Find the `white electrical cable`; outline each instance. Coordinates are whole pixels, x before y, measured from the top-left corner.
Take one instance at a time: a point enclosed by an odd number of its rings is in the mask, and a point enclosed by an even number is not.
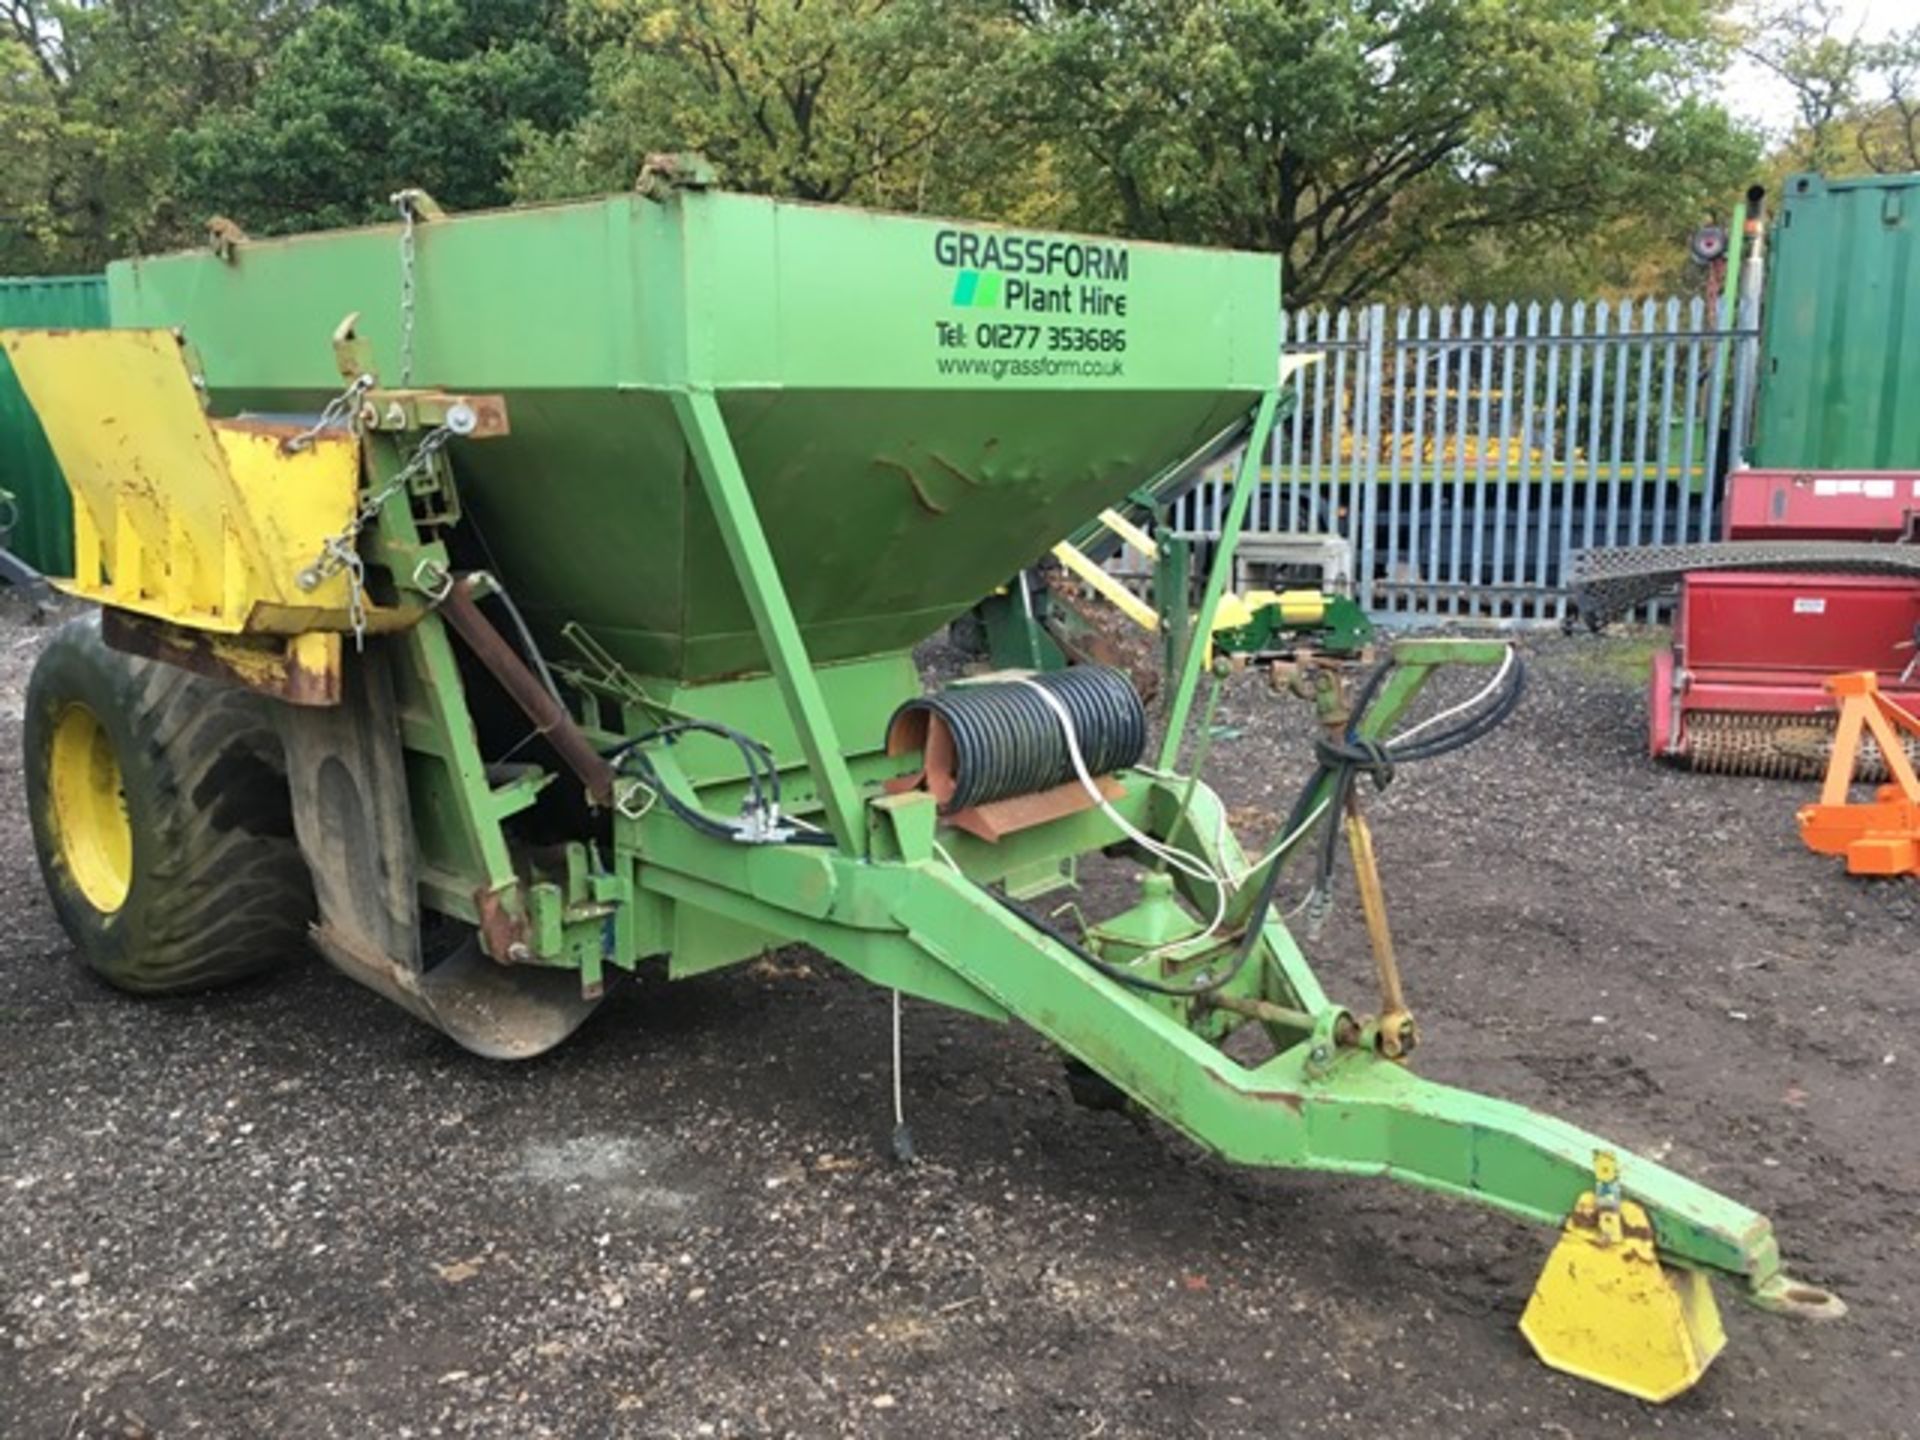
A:
[[[1393,746],[1402,746],[1421,733],[1443,722],[1477,707],[1501,687],[1517,658],[1515,647],[1508,644],[1502,662],[1491,680],[1469,699],[1440,712],[1393,736],[1388,743]]]
[[[1293,832],[1282,839],[1259,860],[1249,867],[1247,874],[1252,874],[1288,850],[1312,829],[1331,803],[1331,796],[1319,803]]]
[[[1323,800],[1294,831],[1279,842],[1257,861],[1241,870],[1232,880],[1236,888],[1249,876],[1291,847],[1310,830],[1327,808],[1328,801]],[[1145,766],[1135,766],[1136,771],[1171,784],[1186,785],[1188,777],[1172,772]],[[1226,851],[1225,841],[1227,830],[1226,812],[1223,807],[1216,811],[1215,824],[1216,848],[1224,855]]]
[[[901,992],[896,988],[891,991],[892,1001],[892,1075],[893,1101],[896,1127],[905,1127],[903,1093],[902,1036],[902,1013]]]
[[[1115,810],[1100,790],[1085,761],[1072,715],[1060,700],[1042,686],[1025,677],[1014,677],[1014,682],[1032,690],[1055,714],[1067,743],[1071,763],[1083,788],[1106,817],[1143,849],[1184,874],[1211,886],[1216,900],[1214,916],[1202,934],[1159,946],[1138,958],[1146,960],[1215,935],[1224,922],[1228,906],[1228,881],[1201,857],[1146,835]],[[1478,707],[1501,688],[1517,659],[1516,649],[1510,644],[1495,675],[1473,696],[1392,737],[1397,746],[1454,717]],[[1332,800],[1324,798],[1291,833],[1283,837],[1277,844],[1232,882],[1235,887],[1289,850],[1319,822]],[[1181,781],[1183,777],[1139,766],[1141,772],[1166,781]],[[949,866],[959,872],[960,867],[936,840],[933,848]],[[1225,811],[1216,816],[1217,841],[1224,847]],[[1284,917],[1296,915],[1312,898],[1311,892]]]
[[[1158,840],[1140,831],[1114,809],[1099,788],[1086,763],[1072,715],[1055,695],[1029,678],[1016,676],[1011,681],[1033,690],[1053,712],[1067,741],[1070,760],[1083,787],[1103,812],[1131,839],[1149,852],[1164,859],[1187,875],[1218,886],[1223,878],[1202,858]]]
[[[898,988],[890,988],[891,1002],[891,1038],[892,1094],[896,1131],[896,1135],[905,1128],[903,1085],[902,1020],[902,996]],[[788,815],[786,819],[788,823],[815,833],[824,833],[820,827],[796,816]],[[946,863],[957,871],[959,867],[937,840],[932,845]]]
[[[1143,953],[1138,959],[1148,960],[1215,935],[1224,922],[1228,907],[1229,883],[1202,858],[1158,840],[1137,829],[1114,808],[1100,790],[1085,761],[1071,713],[1048,689],[1025,677],[1014,677],[1014,682],[1033,690],[1055,714],[1067,743],[1070,760],[1084,789],[1107,818],[1139,846],[1185,875],[1212,886],[1215,896],[1215,910],[1212,920],[1201,934],[1170,942]]]

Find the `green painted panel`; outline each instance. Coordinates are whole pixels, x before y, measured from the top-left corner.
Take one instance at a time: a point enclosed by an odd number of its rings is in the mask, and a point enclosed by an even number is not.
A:
[[[65,480],[6,356],[0,353],[0,488],[14,494],[17,511],[8,545],[13,552],[44,573],[66,577],[72,570],[71,506]],[[105,326],[108,312],[106,282],[98,276],[0,278],[0,328],[26,327],[77,328]]]
[[[1920,173],[1831,181],[1814,174],[1789,177],[1771,234],[1753,463],[1776,468],[1920,469]]]
[[[1272,257],[1045,234],[704,192],[658,201],[632,196],[431,221],[419,227],[414,383],[507,394],[513,436],[453,449],[464,500],[496,566],[547,642],[568,618],[586,623],[615,656],[640,673],[701,680],[765,669],[765,657],[674,415],[673,390],[714,389],[810,653],[819,662],[899,650],[934,630],[1084,519],[1224,429],[1275,382],[1280,269]],[[109,271],[116,324],[183,326],[205,364],[216,410],[311,410],[337,386],[327,337],[345,313],[358,311],[386,383],[399,382],[399,228],[391,226],[243,245],[231,264],[197,253],[118,264]]]

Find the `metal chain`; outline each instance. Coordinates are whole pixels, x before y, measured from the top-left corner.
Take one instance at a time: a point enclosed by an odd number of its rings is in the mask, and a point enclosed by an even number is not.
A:
[[[345,428],[352,432],[358,428],[360,401],[374,387],[375,379],[371,374],[360,374],[338,395],[329,400],[312,426],[285,440],[282,446],[284,453],[295,454],[306,450],[324,433],[337,428]]]
[[[417,219],[413,191],[404,190],[395,193],[390,199],[398,206],[403,222],[400,244],[401,285],[400,301],[401,323],[401,354],[400,383],[402,388],[409,388],[412,382],[414,345],[416,270],[415,232]]]
[[[457,432],[452,426],[443,424],[426,433],[411,458],[382,485],[362,498],[352,518],[341,531],[325,540],[314,562],[297,574],[296,585],[304,592],[312,592],[328,579],[343,573],[349,576],[348,611],[357,651],[363,648],[366,623],[364,596],[365,563],[358,550],[360,532],[380,514],[386,504],[431,467],[437,455]]]

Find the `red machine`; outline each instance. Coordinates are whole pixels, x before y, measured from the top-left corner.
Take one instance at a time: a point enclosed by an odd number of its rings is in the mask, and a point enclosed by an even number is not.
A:
[[[1809,777],[1823,773],[1831,749],[1836,707],[1824,681],[1839,671],[1874,672],[1883,694],[1910,707],[1919,705],[1920,543],[1916,543],[1916,517],[1920,517],[1920,472],[1802,472],[1747,470],[1728,475],[1723,546],[1711,547],[1711,568],[1681,569],[1673,647],[1655,656],[1650,697],[1650,748],[1653,755],[1682,758],[1696,769]],[[1863,774],[1878,770],[1877,750],[1863,751]],[[1708,553],[1697,546],[1673,557],[1694,561]]]

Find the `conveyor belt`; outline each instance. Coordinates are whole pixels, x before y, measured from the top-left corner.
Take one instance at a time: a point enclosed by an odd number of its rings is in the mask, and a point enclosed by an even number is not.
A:
[[[1807,571],[1842,574],[1895,574],[1920,579],[1920,545],[1867,542],[1802,541],[1734,541],[1721,543],[1609,548],[1578,551],[1571,558],[1568,583],[1580,615],[1593,629],[1672,589],[1684,573],[1699,571]]]

